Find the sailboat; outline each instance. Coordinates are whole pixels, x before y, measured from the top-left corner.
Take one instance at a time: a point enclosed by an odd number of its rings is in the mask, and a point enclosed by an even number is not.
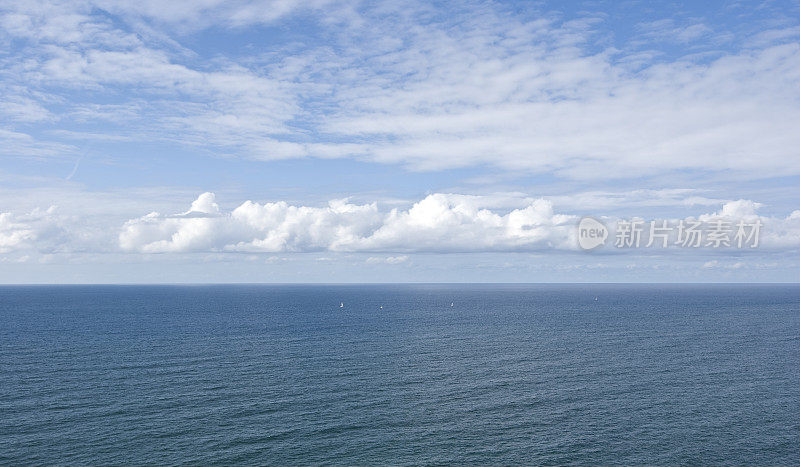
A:
[[[340,304],[340,308],[343,308],[344,306],[342,301]]]

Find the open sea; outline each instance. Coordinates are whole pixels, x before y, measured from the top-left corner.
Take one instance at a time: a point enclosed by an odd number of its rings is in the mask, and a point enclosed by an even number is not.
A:
[[[159,464],[414,464],[649,464],[800,465],[800,287],[785,285],[396,285],[314,286],[217,285],[213,286],[0,286],[0,464]]]

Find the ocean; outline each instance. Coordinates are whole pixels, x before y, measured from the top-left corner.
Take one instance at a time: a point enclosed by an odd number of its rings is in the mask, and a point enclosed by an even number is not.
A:
[[[662,464],[787,465],[800,463],[800,287],[791,285],[456,285],[0,286],[0,464],[268,464],[412,465],[444,464]]]

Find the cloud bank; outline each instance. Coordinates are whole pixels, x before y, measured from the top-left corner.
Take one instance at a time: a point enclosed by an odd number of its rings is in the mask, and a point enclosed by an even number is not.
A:
[[[380,210],[377,203],[355,205],[345,200],[334,200],[324,207],[295,206],[282,202],[260,204],[248,200],[228,213],[220,210],[213,193],[204,193],[197,198],[186,212],[166,216],[155,212],[126,222],[119,236],[119,246],[124,250],[144,253],[209,252],[308,252],[312,251],[405,253],[440,252],[577,251],[576,228],[579,216],[555,212],[551,200],[535,199],[524,207],[499,212],[486,206],[498,205],[498,198],[439,193],[429,195],[406,209]],[[732,221],[760,222],[764,225],[760,246],[768,250],[790,250],[800,248],[800,209],[785,218],[759,216],[756,212],[760,204],[747,200],[726,202],[719,211],[695,216],[699,221],[707,222],[722,218]],[[605,218],[612,231],[616,219]]]
[[[499,214],[481,207],[481,197],[446,194],[431,194],[406,210],[394,209],[381,213],[376,203],[358,205],[342,200],[331,201],[327,207],[293,206],[283,202],[259,204],[248,200],[230,212],[220,212],[213,193],[203,193],[185,213],[163,216],[155,212],[126,223],[119,238],[120,247],[125,250],[152,253],[198,251],[280,252],[325,251],[354,252],[434,252],[513,251],[568,248],[573,239],[575,216],[554,214],[551,202],[539,199],[523,209],[515,209],[505,214]]]
[[[500,194],[481,196],[446,193],[436,193],[402,207],[384,207],[379,202],[357,203],[340,199],[321,206],[296,205],[281,201],[259,203],[248,200],[230,209],[221,208],[214,193],[202,193],[184,211],[172,214],[154,212],[125,221],[126,216],[95,212],[95,207],[84,213],[73,212],[66,214],[56,207],[19,212],[12,211],[0,212],[0,261],[45,260],[57,257],[67,261],[110,261],[112,257],[141,262],[153,257],[168,258],[255,258],[287,253],[361,254],[368,264],[396,265],[406,263],[419,254],[456,253],[460,255],[526,253],[541,255],[575,254],[580,251],[576,236],[579,217],[574,210],[564,211],[564,207],[595,199],[598,194],[577,194],[570,204],[563,195],[552,199]],[[637,258],[652,255],[676,259],[696,256],[706,262],[724,257],[796,257],[800,251],[800,209],[777,217],[758,214],[765,207],[751,200],[716,202],[717,209],[709,209],[712,200],[702,199],[700,204],[685,203],[682,212],[697,212],[686,217],[603,216],[605,205],[591,213],[610,228],[607,244],[591,254],[623,256]],[[740,221],[762,224],[757,248],[728,248],[712,249],[703,244],[700,248],[682,248],[672,243],[669,248],[645,248],[650,220],[660,223],[663,218],[675,227],[680,219],[695,219],[709,225],[722,218],[733,227]],[[615,248],[616,222],[635,218],[644,219],[641,248]],[[643,202],[627,212],[647,213],[656,198],[669,207],[679,203],[670,190],[661,197],[649,192],[639,194]],[[616,198],[625,204],[635,195],[621,192]],[[694,192],[688,191],[685,200],[695,200]]]

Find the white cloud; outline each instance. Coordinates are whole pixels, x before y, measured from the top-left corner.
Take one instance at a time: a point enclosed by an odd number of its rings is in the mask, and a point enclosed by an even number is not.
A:
[[[240,27],[257,24],[269,24],[299,11],[317,10],[338,3],[331,0],[248,0],[231,2],[226,0],[174,0],[167,3],[157,0],[142,0],[134,2],[125,2],[101,0],[95,0],[91,3],[112,13],[139,16],[174,27],[178,27],[185,31],[193,31],[215,25],[230,27]],[[336,9],[344,9],[347,5],[338,5]]]
[[[482,196],[436,193],[402,207],[383,207],[377,203],[356,203],[346,200],[334,200],[323,206],[294,205],[283,201],[261,203],[246,201],[231,209],[221,207],[213,193],[204,193],[175,215],[155,212],[126,221],[122,213],[136,212],[153,205],[166,206],[172,204],[142,193],[142,199],[109,202],[102,196],[64,199],[68,209],[0,210],[0,252],[6,262],[25,257],[41,260],[58,255],[73,261],[100,255],[125,254],[130,258],[146,258],[155,252],[179,258],[183,255],[212,255],[216,258],[253,258],[257,254],[321,252],[360,253],[366,255],[357,261],[379,264],[410,264],[411,254],[434,253],[495,253],[536,252],[543,255],[578,252],[575,236],[578,216],[559,212],[547,199],[513,195],[504,198],[501,194]],[[738,221],[762,222],[758,248],[728,248],[644,248],[649,221],[661,219],[639,210],[645,220],[642,248],[620,249],[613,246],[617,217],[597,214],[611,230],[607,244],[596,253],[603,255],[656,256],[686,258],[697,254],[697,260],[727,263],[722,257],[732,258],[730,265],[744,258],[790,256],[800,251],[800,209],[785,216],[767,216],[759,214],[760,204],[749,200],[739,200],[718,204],[719,208],[693,217],[707,223],[723,216],[734,229]],[[649,209],[651,193],[642,193],[646,203],[638,204]],[[665,206],[679,206],[675,199],[666,197]],[[672,225],[677,225],[678,218],[667,218]],[[628,203],[633,197],[629,195],[619,203]]]
[[[702,268],[709,269],[719,268],[728,269],[739,269],[747,266],[746,264],[740,261],[732,262],[727,262],[723,263],[718,260],[712,260],[704,263]]]
[[[14,95],[10,92],[6,92],[10,97],[0,102],[0,114],[11,120],[26,123],[45,121],[53,119],[53,115],[44,107],[38,102],[33,99],[19,95]]]
[[[357,242],[356,247],[361,250],[388,251],[505,251],[551,249],[569,249],[573,244],[574,225],[577,220],[575,216],[554,214],[551,202],[542,199],[536,200],[526,207],[512,210],[506,214],[500,214],[481,207],[481,198],[444,194],[431,194],[405,211],[394,209],[390,211],[379,228]]]
[[[377,203],[358,205],[343,200],[331,201],[327,207],[294,206],[283,202],[259,204],[248,200],[228,213],[220,211],[212,193],[204,193],[193,203],[190,210],[177,215],[165,216],[155,213],[126,222],[118,239],[123,250],[153,253],[203,251],[232,252],[294,252],[317,251],[362,252],[462,252],[577,251],[575,233],[578,216],[555,213],[551,202],[544,199],[533,199],[524,207],[499,211],[486,207],[499,205],[497,196],[486,197],[436,193],[428,196],[406,209],[379,210]],[[762,222],[759,247],[767,251],[800,249],[800,210],[784,218],[760,216],[755,212],[760,204],[747,200],[726,202],[718,212],[696,216],[704,223],[722,217],[732,221]],[[382,259],[376,256],[366,261],[401,262],[405,254]],[[614,238],[615,218],[604,218],[612,230],[611,243]],[[615,253],[633,253],[637,251],[616,250]],[[649,249],[638,253],[653,253]]]
[[[712,206],[721,204],[729,200],[702,196],[705,192],[695,189],[648,189],[641,189],[625,191],[590,191],[560,196],[550,196],[546,198],[552,201],[557,208],[567,208],[584,212],[601,212],[617,208],[631,208],[677,206]]]
[[[356,238],[380,220],[376,205],[357,206],[341,201],[331,201],[328,207],[320,208],[301,206],[291,206],[284,202],[260,204],[246,201],[230,213],[219,213],[212,193],[205,193],[194,202],[190,211],[175,216],[162,216],[155,212],[141,218],[128,221],[120,236],[120,245],[123,249],[150,252],[194,251],[199,250],[276,252],[285,251],[344,250],[344,245]]]
[[[755,211],[763,205],[749,200],[739,199],[741,200],[726,202],[720,210],[712,214],[703,215],[699,217],[700,220],[705,221],[720,217],[736,219],[753,220],[759,217]]]
[[[60,245],[66,242],[63,229],[60,224],[56,208],[54,206],[45,210],[35,209],[29,213],[17,214],[10,212],[0,212],[0,253],[4,254],[36,248],[42,251],[51,251]]]
[[[219,58],[212,65],[187,58],[184,51],[137,33],[95,10],[91,2],[41,3],[11,3],[0,8],[0,39],[16,40],[21,45],[12,49],[10,56],[0,59],[4,72],[0,77],[0,89],[5,88],[4,104],[0,104],[0,115],[15,125],[45,121],[58,123],[77,117],[81,123],[106,125],[106,131],[131,141],[172,141],[184,144],[232,148],[246,156],[268,159],[288,157],[277,136],[297,132],[286,123],[299,114],[297,86],[288,80],[278,80],[230,60]],[[62,143],[32,141],[23,146],[19,144],[5,151],[14,155],[56,155]],[[174,8],[193,14],[200,10],[187,4],[171,8],[155,7],[155,3],[137,2],[110,9],[119,12],[146,10],[166,12]],[[11,136],[23,134],[9,129],[4,131]],[[58,106],[59,112],[53,112],[50,106]],[[92,99],[101,93],[105,98]],[[83,134],[91,139],[91,131]]]
[[[664,19],[636,25],[636,29],[640,31],[643,36],[651,40],[654,39],[664,41],[681,43],[685,44],[694,41],[711,33],[712,31],[709,27],[701,23],[697,23],[686,25],[676,25],[674,19]]]
[[[385,251],[389,252],[448,251],[506,251],[548,249],[569,249],[572,240],[575,217],[555,214],[550,203],[544,200],[536,200],[527,207],[500,214],[481,207],[481,197],[433,193],[406,210],[394,209],[387,212],[379,211],[377,204],[356,205],[343,200],[332,201],[325,207],[293,206],[283,202],[261,204],[247,201],[229,213],[217,213],[213,194],[205,193],[194,202],[191,210],[178,215],[164,216],[154,213],[126,222],[120,237],[120,246],[126,250],[147,252],[218,251],[280,252],[285,251]],[[191,215],[200,212],[211,214],[206,216]],[[396,256],[393,261],[399,262],[403,256]]]
[[[9,2],[0,14],[1,38],[26,39],[1,62],[7,72],[2,77],[16,86],[0,110],[14,124],[52,121],[73,116],[114,127],[113,133],[130,141],[168,141],[244,157],[266,160],[306,157],[344,157],[430,169],[490,165],[509,170],[549,172],[570,178],[629,177],[690,170],[768,177],[800,174],[800,160],[793,151],[800,145],[800,50],[794,25],[762,35],[750,47],[653,60],[654,54],[637,46],[597,49],[608,33],[601,16],[566,21],[546,11],[519,16],[495,4],[453,5],[445,13],[425,4],[364,4],[322,1],[146,2]],[[279,43],[274,50],[222,55],[206,61],[169,38],[190,30],[272,24],[297,13],[326,32],[325,43]],[[707,25],[698,23],[683,27],[668,19],[642,26],[653,42],[665,37],[680,43],[689,43],[710,33]],[[11,151],[19,154],[51,155],[69,147],[55,142],[31,141]],[[105,108],[110,99],[124,114]],[[42,92],[34,98],[17,88]],[[143,34],[144,25],[158,33]],[[25,134],[10,127],[8,135]]]
[[[66,144],[55,142],[40,141],[28,134],[16,131],[6,130],[0,127],[0,154],[8,156],[24,156],[40,158],[45,157],[56,157],[68,154],[74,153],[76,147]]]
[[[368,58],[368,74],[359,76],[360,87],[340,89],[338,111],[325,122],[328,131],[364,138],[362,153],[377,161],[402,163],[425,170],[488,164],[514,170],[547,171],[574,178],[625,177],[687,169],[714,171],[730,170],[766,176],[800,174],[800,163],[793,150],[800,142],[800,134],[792,129],[800,123],[800,44],[791,43],[724,54],[715,59],[687,57],[632,69],[624,62],[625,51],[610,49],[589,53],[587,45],[593,31],[577,30],[553,21],[527,23],[488,11],[482,17],[465,19],[463,28],[445,22],[418,28],[407,26],[410,46],[393,48]]]
[[[367,258],[366,262],[374,264],[376,263],[397,264],[403,263],[409,260],[409,255],[401,255],[399,256],[377,257],[372,256]]]

